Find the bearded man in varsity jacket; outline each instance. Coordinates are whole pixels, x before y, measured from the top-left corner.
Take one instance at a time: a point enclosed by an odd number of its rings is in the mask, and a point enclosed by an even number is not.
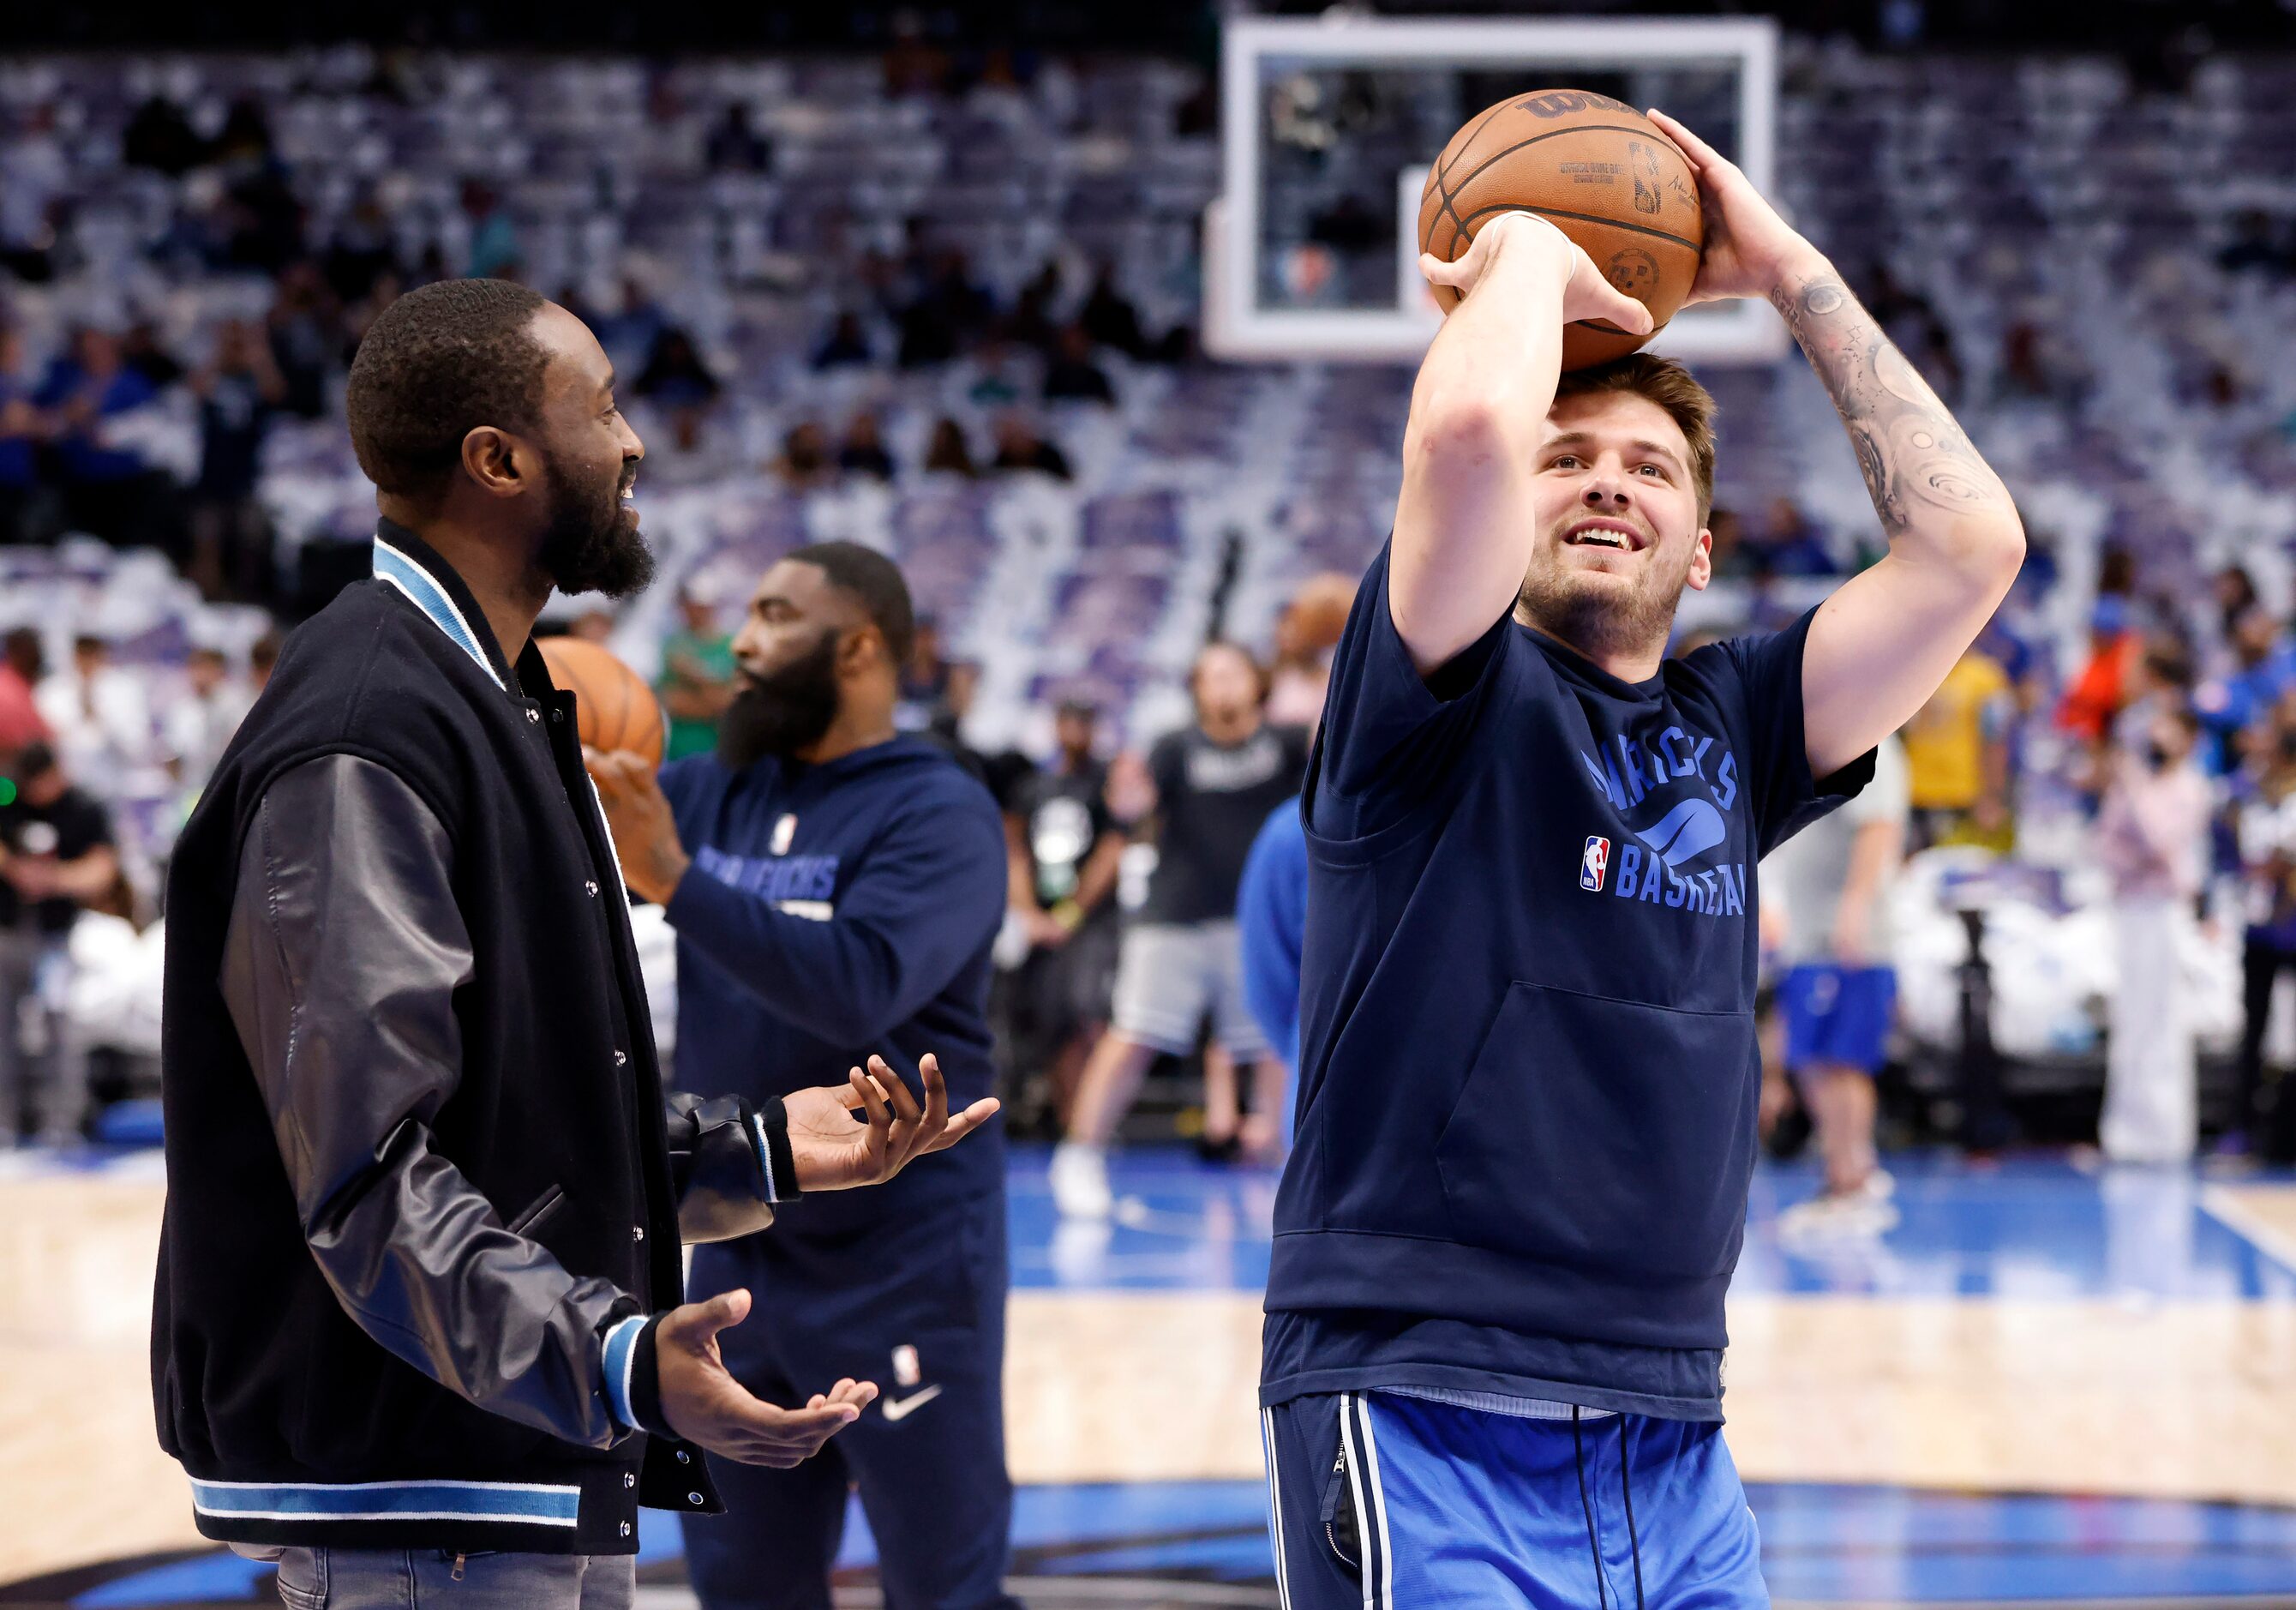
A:
[[[153,1368],[160,1442],[188,1470],[201,1532],[280,1563],[282,1594],[298,1606],[411,1602],[427,1571],[494,1574],[507,1604],[627,1605],[638,1505],[701,1513],[718,1507],[695,1445],[746,1462],[787,1466],[813,1453],[875,1395],[869,1383],[822,1381],[808,1403],[782,1409],[750,1397],[722,1368],[714,1336],[749,1311],[745,1291],[682,1307],[679,1243],[754,1233],[796,1192],[873,1184],[984,1122],[993,1100],[952,1116],[929,1058],[922,1100],[886,1068],[766,1104],[663,1097],[618,863],[583,765],[571,696],[554,689],[529,634],[551,589],[627,594],[652,572],[630,497],[642,446],[614,405],[611,366],[578,319],[514,283],[456,280],[411,292],[376,319],[351,368],[348,411],[356,452],[380,494],[373,580],[352,586],[293,637],[183,834],[170,873],[163,1057],[168,1193],[154,1309]]]

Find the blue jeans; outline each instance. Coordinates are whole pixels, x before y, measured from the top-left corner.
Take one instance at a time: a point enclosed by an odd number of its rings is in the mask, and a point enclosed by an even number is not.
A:
[[[278,1592],[288,1610],[420,1610],[452,1606],[455,1610],[631,1610],[636,1591],[635,1555],[584,1557],[504,1552],[459,1556],[434,1549],[355,1549],[290,1548],[279,1558]]]

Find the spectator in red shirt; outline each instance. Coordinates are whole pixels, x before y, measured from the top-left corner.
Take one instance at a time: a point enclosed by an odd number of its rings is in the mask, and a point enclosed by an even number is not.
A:
[[[2130,626],[2128,601],[2121,596],[2100,596],[2092,613],[2089,657],[2068,686],[2057,713],[2058,727],[2088,743],[2102,743],[2125,701],[2129,671],[2141,650],[2141,635]]]
[[[0,656],[0,760],[15,755],[31,743],[46,740],[52,735],[37,711],[33,692],[45,669],[40,637],[37,628],[23,627],[7,632]]]

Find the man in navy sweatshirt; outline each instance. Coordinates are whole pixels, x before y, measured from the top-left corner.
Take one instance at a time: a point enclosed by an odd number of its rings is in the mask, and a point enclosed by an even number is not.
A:
[[[1310,871],[1302,961],[1300,1127],[1275,1209],[1260,1399],[1286,1606],[1767,1606],[1752,1516],[1719,1433],[1725,1294],[1742,1236],[1760,1075],[1752,1012],[1757,953],[1754,875],[1762,854],[1864,784],[1875,743],[1923,704],[2007,592],[2024,547],[2012,500],[1940,403],[1814,248],[1787,227],[1738,170],[1677,124],[1653,113],[1701,184],[1707,242],[1692,300],[1767,295],[1777,305],[1843,416],[1892,551],[1784,632],[1663,658],[1680,593],[1711,578],[1712,400],[1680,365],[1645,354],[1561,375],[1562,328],[1586,319],[1646,333],[1651,317],[1548,221],[1522,212],[1488,218],[1456,260],[1422,259],[1428,278],[1462,292],[1416,377],[1392,538],[1366,577],[1335,658],[1321,738],[1302,796]]]
[[[898,671],[911,653],[913,608],[899,570],[882,554],[850,543],[800,548],[766,571],[733,646],[741,676],[714,754],[671,763],[656,778],[631,754],[592,757],[629,887],[661,905],[678,936],[677,1078],[694,1089],[763,1097],[850,1068],[862,1048],[879,1050],[906,1080],[934,1052],[955,1103],[988,1092],[993,1079],[985,1007],[1008,877],[1003,821],[988,791],[940,746],[895,732]],[[842,1451],[791,1472],[712,1465],[735,1520],[685,1529],[693,1583],[708,1610],[826,1610],[849,1485],[857,1485],[877,1543],[888,1603],[955,1610],[1015,1605],[1003,1591],[1012,1499],[1004,1455],[1001,1382],[1007,1270],[1002,1129],[994,1125],[964,1147],[921,1160],[860,1211],[826,1196],[783,1205],[774,1235],[726,1243],[693,1262],[691,1295],[744,1287],[758,1293],[759,1320],[721,1336],[728,1368],[745,1384],[812,1383],[831,1359],[866,1360],[889,1385],[878,1406],[849,1430]]]

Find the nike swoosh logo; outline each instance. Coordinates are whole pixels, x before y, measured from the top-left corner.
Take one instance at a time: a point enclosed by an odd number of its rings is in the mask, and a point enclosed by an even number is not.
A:
[[[888,1423],[897,1423],[939,1395],[944,1388],[937,1384],[904,1400],[886,1400],[882,1409],[882,1417]]]

